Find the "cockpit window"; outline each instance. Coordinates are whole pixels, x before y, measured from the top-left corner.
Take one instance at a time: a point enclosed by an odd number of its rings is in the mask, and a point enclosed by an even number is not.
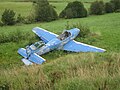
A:
[[[35,43],[34,46],[37,47],[40,45],[37,43]]]
[[[63,40],[70,36],[72,34],[70,32],[66,31],[64,32],[58,36],[58,39]]]
[[[39,48],[45,45],[45,43],[41,41],[37,42],[33,45],[37,48]]]

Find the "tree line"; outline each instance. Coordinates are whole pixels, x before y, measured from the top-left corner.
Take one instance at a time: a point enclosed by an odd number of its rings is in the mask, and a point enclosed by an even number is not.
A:
[[[87,17],[89,15],[101,15],[106,13],[119,12],[120,12],[120,0],[112,0],[109,2],[104,3],[103,1],[95,1],[91,3],[89,10],[88,10],[85,8],[83,3],[79,1],[76,1],[68,3],[66,7],[62,10],[60,14],[58,15],[54,8],[56,7],[51,5],[50,5],[48,1],[49,0],[36,0],[34,1],[33,2],[34,10],[31,15],[30,15],[26,17],[22,17],[21,14],[18,14],[17,18],[15,18],[16,13],[14,11],[9,9],[5,9],[5,10],[2,15],[0,23],[0,26],[7,25],[13,25],[17,23],[23,23],[28,24],[36,22],[46,22],[44,21],[48,22],[59,19],[60,18],[70,19],[71,18],[80,18]]]

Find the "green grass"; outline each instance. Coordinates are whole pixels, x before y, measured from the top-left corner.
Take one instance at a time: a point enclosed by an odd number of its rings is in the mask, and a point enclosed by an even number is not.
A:
[[[68,2],[75,1],[77,0],[49,0],[47,1],[54,2],[62,2],[60,1],[64,2]],[[18,1],[16,2],[21,1],[31,1],[29,0],[0,0],[0,2],[4,2],[13,1]],[[85,2],[92,2],[96,0],[79,0],[77,1]],[[110,0],[104,0],[105,2]]]
[[[80,22],[83,25],[87,25],[90,29],[91,31],[99,34],[100,36],[100,40],[97,40],[97,42],[93,42],[92,45],[103,48],[107,50],[107,52],[120,52],[120,37],[119,39],[120,33],[120,28],[119,24],[120,22],[118,18],[120,18],[120,13],[112,13],[114,14],[109,14],[98,16],[90,16],[86,18],[69,19],[59,20],[51,22],[46,23],[30,24],[31,25],[12,26],[0,27],[0,33],[3,34],[8,34],[13,33],[13,35],[16,30],[23,32],[24,33],[30,33],[31,37],[33,37],[35,36],[33,32],[32,33],[32,28],[36,27],[37,26],[44,28],[50,31],[58,34],[58,33],[62,32],[65,28],[65,27],[68,22],[71,23],[76,23]],[[10,63],[6,61],[8,61],[10,60],[12,65],[16,65],[17,64],[15,63],[20,63],[21,66],[21,63],[19,55],[17,55],[17,51],[19,47],[26,47],[24,46],[30,43],[35,41],[35,39],[31,40],[32,39],[24,39],[26,40],[19,39],[22,40],[20,43],[10,42],[12,43],[4,43],[1,45],[0,46],[0,52],[1,50],[0,56],[1,54],[0,66],[3,67],[7,65],[5,64],[10,64]],[[48,55],[43,56],[47,59],[49,59],[49,55]],[[26,37],[27,38],[29,38],[28,34]],[[54,55],[57,52],[53,52]],[[51,57],[53,55],[51,53],[50,55]],[[85,43],[89,43],[90,41],[89,42],[85,42]],[[12,46],[16,46],[17,47],[12,47]],[[93,37],[92,39],[89,40],[93,40]],[[52,60],[52,57],[51,58],[50,60]],[[12,63],[12,62],[16,62],[14,63]],[[10,56],[11,58],[8,57]],[[112,19],[112,23],[111,21]],[[37,38],[36,40],[38,40]],[[11,52],[12,50],[12,54]]]
[[[15,11],[17,15],[18,14],[21,14],[23,16],[27,16],[31,14],[33,9],[32,2],[10,2],[12,1],[16,1],[16,0],[0,0],[0,19],[1,17],[1,16],[5,9],[11,9]],[[68,1],[72,1],[70,0],[65,0],[67,1],[63,0],[63,2],[60,2],[56,0],[51,0],[50,4],[51,4],[56,7],[55,9],[58,13],[58,14],[64,9],[68,2]],[[91,2],[96,1],[94,0],[89,0],[91,1],[86,0],[82,0],[82,1],[87,9],[89,8],[91,3],[88,2]],[[108,1],[110,0],[105,0],[105,2]],[[18,0],[17,1],[21,1],[22,0]],[[56,1],[58,2],[53,2]]]
[[[8,26],[0,27],[0,41],[6,41],[1,43],[0,44],[0,90],[9,88],[11,90],[29,90],[27,89],[35,90],[39,90],[37,89],[44,90],[48,89],[53,90],[75,90],[73,89],[80,90],[119,90],[120,88],[120,69],[119,65],[120,61],[120,22],[119,17],[120,19],[120,13],[110,13],[112,14],[108,14],[96,16],[88,16],[87,18],[65,19],[60,19],[55,21],[49,22],[30,24],[20,24],[13,26]],[[60,34],[66,27],[67,23],[72,24],[79,23],[90,28],[91,32],[97,33],[98,37],[99,38],[93,37],[87,37],[86,39],[82,40],[82,42],[106,49],[107,51],[104,53],[73,53],[61,51],[53,51],[49,53],[41,56],[47,60],[43,65],[35,65],[27,67],[21,62],[22,56],[18,55],[17,50],[21,47],[25,47],[25,46],[38,40],[39,39],[35,37],[37,36],[32,32],[32,28],[36,27],[37,26],[41,27],[57,34]],[[26,3],[22,2],[0,2],[0,16],[1,14],[5,8],[10,8],[23,15],[26,16],[30,13],[32,6],[31,2]],[[58,13],[64,8],[67,3],[68,2],[51,2],[52,5],[55,6]],[[90,4],[86,3],[85,2],[85,7],[88,8]],[[80,39],[76,40],[80,41]]]
[[[26,16],[30,14],[32,10],[32,3],[30,2],[25,3],[27,2],[0,2],[0,19],[1,17],[1,16],[5,9],[10,9],[15,11],[17,15],[18,14],[21,14],[22,16]]]
[[[37,65],[26,67],[25,66],[21,67],[14,67],[14,69],[1,70],[0,73],[1,86],[4,88],[7,87],[5,88],[9,87],[10,90],[23,90],[30,89],[34,90],[38,89],[43,90],[54,90],[52,89],[59,90],[75,90],[73,89],[80,90],[78,89],[87,90],[111,90],[119,90],[120,86],[120,77],[119,79],[120,73],[120,67],[119,69],[120,58],[119,54],[115,53],[111,54],[106,53],[102,54],[98,53],[80,53],[78,54],[70,54],[55,60],[55,61],[41,65]]]

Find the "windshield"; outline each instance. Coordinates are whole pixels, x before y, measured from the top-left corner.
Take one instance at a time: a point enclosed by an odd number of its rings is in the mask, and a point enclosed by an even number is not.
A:
[[[61,40],[64,40],[65,39],[71,35],[71,33],[67,31],[64,32],[57,37]]]
[[[33,45],[37,48],[40,48],[45,45],[45,43],[41,41],[37,42]]]

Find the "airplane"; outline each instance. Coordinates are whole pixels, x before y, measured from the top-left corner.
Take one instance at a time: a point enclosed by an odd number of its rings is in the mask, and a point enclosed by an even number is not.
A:
[[[58,35],[41,28],[37,27],[34,27],[32,31],[39,36],[41,40],[37,42],[34,43],[34,44],[26,46],[26,48],[20,48],[18,51],[19,54],[24,57],[22,60],[23,61],[25,65],[31,65],[35,63],[36,64],[41,64],[46,61],[45,59],[40,56],[41,55],[42,55],[53,50],[64,50],[74,52],[105,52],[106,50],[104,49],[89,45],[79,42],[78,42],[74,40],[78,35],[80,31],[78,28],[74,28],[69,30],[64,30],[62,34]]]

